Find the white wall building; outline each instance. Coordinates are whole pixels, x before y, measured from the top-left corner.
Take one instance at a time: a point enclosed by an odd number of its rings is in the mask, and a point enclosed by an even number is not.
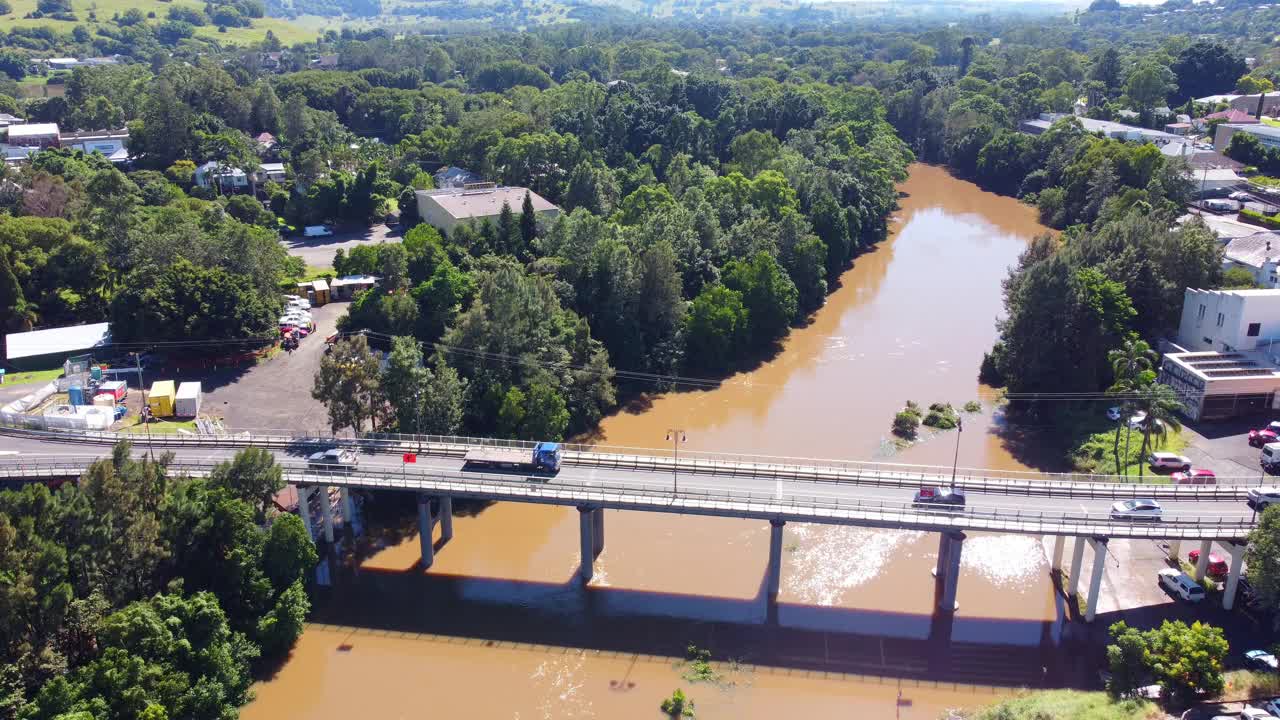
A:
[[[1184,293],[1184,302],[1178,337],[1179,345],[1189,351],[1247,352],[1267,347],[1272,339],[1280,339],[1280,290],[1270,289],[1236,290],[1202,290],[1187,288]]]
[[[1280,263],[1280,233],[1269,232],[1256,232],[1250,235],[1230,240],[1224,249],[1223,269],[1242,268],[1250,272],[1257,284],[1272,288],[1280,288],[1280,273],[1277,268]]]
[[[451,232],[459,225],[471,222],[481,223],[485,220],[496,223],[505,202],[516,216],[520,215],[525,194],[529,193],[535,215],[548,218],[555,218],[561,212],[558,207],[535,193],[522,187],[486,187],[474,188],[469,185],[468,189],[455,189],[424,191],[416,191],[419,213],[423,221],[447,233]]]

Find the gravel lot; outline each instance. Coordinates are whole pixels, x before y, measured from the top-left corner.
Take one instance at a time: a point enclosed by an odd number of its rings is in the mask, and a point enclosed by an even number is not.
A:
[[[329,237],[308,238],[300,236],[283,239],[281,242],[290,254],[301,257],[308,265],[330,268],[336,251],[340,248],[348,251],[355,246],[367,244],[375,244],[386,241],[399,241],[402,233],[401,227],[378,224],[371,227],[348,231],[340,231]]]

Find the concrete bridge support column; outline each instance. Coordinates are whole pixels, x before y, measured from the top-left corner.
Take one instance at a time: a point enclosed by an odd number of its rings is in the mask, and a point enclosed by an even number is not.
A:
[[[1212,540],[1202,540],[1200,546],[1200,554],[1195,567],[1194,578],[1197,582],[1203,580],[1207,571],[1210,551],[1212,547]]]
[[[312,527],[309,504],[310,494],[310,488],[299,486],[297,487],[298,507],[298,514],[304,525],[310,538],[314,541],[315,539]]]
[[[1085,618],[1086,622],[1091,622],[1095,619],[1097,605],[1104,573],[1108,538],[1090,538],[1089,542],[1094,553],[1092,571],[1086,605]]]
[[[439,497],[439,513],[441,529],[441,540],[447,542],[453,537],[453,519],[452,500],[451,496],[445,495]]]
[[[430,509],[430,497],[420,493],[417,498],[418,508],[418,525],[420,537],[421,567],[428,570],[432,565],[434,560],[434,547],[432,533],[434,525]]]
[[[1066,541],[1066,536],[1059,535],[1054,537],[1054,545],[1051,569],[1051,573],[1061,574],[1064,554]]]
[[[766,594],[769,600],[775,600],[780,590],[780,585],[782,558],[783,532],[785,525],[785,521],[780,519],[770,519],[770,534],[769,557],[767,572]]]
[[[939,535],[939,545],[936,564],[935,568],[932,572],[935,578],[939,580],[944,579],[949,569],[948,558],[950,547],[950,539],[948,533],[942,531]]]
[[[1180,538],[1175,540],[1170,540],[1168,544],[1168,557],[1176,561],[1180,561],[1181,542]]]
[[[589,582],[593,578],[594,570],[595,546],[594,515],[595,509],[591,506],[577,506],[580,514],[580,575],[584,583]]]
[[[323,534],[326,542],[330,543],[334,543],[334,522],[330,494],[330,488],[327,486],[319,486],[318,491],[321,509]]]
[[[344,521],[344,525],[353,537],[355,534],[355,507],[348,488],[344,486],[340,488],[340,502]]]
[[[604,508],[598,508],[592,512],[593,542],[593,558],[597,558],[602,552],[604,548]]]
[[[1223,590],[1223,608],[1230,611],[1233,607],[1242,568],[1243,553],[1247,546],[1246,542],[1232,542],[1227,544],[1230,556],[1230,565],[1228,577]]]
[[[1086,541],[1086,538],[1080,537],[1075,537],[1074,542],[1072,559],[1068,582],[1065,591],[1068,597],[1074,596],[1078,595],[1079,578],[1080,578],[1083,561],[1083,553]]]
[[[938,610],[945,612],[953,612],[959,607],[956,601],[963,543],[966,537],[963,532],[951,531],[942,534],[946,545],[946,569],[942,579],[943,585],[939,601]]]

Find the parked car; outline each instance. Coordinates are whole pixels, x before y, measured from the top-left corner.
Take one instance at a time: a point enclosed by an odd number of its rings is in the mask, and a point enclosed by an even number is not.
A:
[[[1152,452],[1148,459],[1149,465],[1154,469],[1175,469],[1184,472],[1189,472],[1192,466],[1190,459],[1184,456],[1169,452]]]
[[[1252,200],[1252,196],[1248,193],[1243,191],[1234,191],[1229,194],[1227,198],[1243,202]]]
[[[1161,520],[1162,510],[1161,505],[1154,499],[1133,499],[1124,501],[1118,501],[1113,504],[1110,515],[1113,520],[1142,520],[1157,521]]]
[[[1274,503],[1280,502],[1280,487],[1274,486],[1261,486],[1250,488],[1247,493],[1247,504],[1259,511],[1263,510],[1270,505]]]
[[[1210,552],[1206,572],[1209,576],[1217,578],[1226,576],[1229,571],[1228,565],[1223,556]],[[1200,550],[1193,550],[1188,553],[1188,560],[1192,565],[1196,565],[1199,561],[1200,555]]]
[[[1118,406],[1112,406],[1105,412],[1108,419],[1114,422],[1119,421],[1122,415],[1122,409]]]
[[[964,508],[966,499],[963,490],[952,488],[925,487],[916,491],[913,500],[913,505],[926,508],[935,508],[947,510],[960,510]]]
[[[1275,430],[1269,429],[1259,429],[1249,431],[1248,438],[1249,445],[1255,447],[1261,447],[1267,444],[1275,442],[1280,439],[1280,435]]]
[[[1129,418],[1128,423],[1129,428],[1134,429],[1138,429],[1142,428],[1146,420],[1146,415],[1145,411],[1137,411],[1134,415]]]
[[[1194,468],[1188,471],[1173,473],[1170,477],[1173,483],[1178,484],[1205,485],[1212,485],[1216,484],[1216,475],[1213,471],[1202,468]]]
[[[1158,571],[1158,580],[1161,586],[1168,592],[1186,602],[1193,603],[1201,602],[1205,597],[1205,592],[1203,588],[1184,572],[1170,568],[1166,568]]]
[[[1272,715],[1263,709],[1251,707],[1246,705],[1242,710],[1239,716],[1239,720],[1276,720],[1276,717]],[[1235,718],[1230,719],[1235,720]]]
[[[333,231],[326,226],[322,225],[316,225],[314,226],[306,226],[303,233],[304,237],[325,237],[333,235]]]
[[[1273,716],[1277,716],[1280,717],[1280,699],[1273,699],[1263,703],[1261,709]]]
[[[1260,454],[1260,462],[1264,470],[1271,472],[1275,471],[1280,465],[1280,441],[1273,443],[1269,443],[1264,445]]]
[[[359,459],[355,451],[344,448],[332,448],[314,453],[308,457],[308,466],[314,469],[335,470],[344,470],[349,471],[358,467]]]
[[[1247,651],[1244,654],[1246,665],[1252,669],[1267,672],[1277,672],[1280,668],[1280,663],[1274,655],[1270,652],[1265,650],[1256,649]]]

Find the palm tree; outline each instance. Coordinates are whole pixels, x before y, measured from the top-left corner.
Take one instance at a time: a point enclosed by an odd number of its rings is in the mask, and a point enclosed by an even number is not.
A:
[[[1144,457],[1150,444],[1150,438],[1153,430],[1163,445],[1169,431],[1180,431],[1182,427],[1177,415],[1183,408],[1182,403],[1172,388],[1164,384],[1156,383],[1138,392],[1137,407],[1147,413],[1144,419],[1142,450],[1140,454]],[[1140,464],[1140,478],[1145,468]]]
[[[1155,379],[1153,368],[1157,356],[1146,341],[1130,337],[1123,346],[1108,353],[1108,359],[1112,367],[1115,381],[1106,393],[1113,395],[1130,396],[1134,393],[1151,385]],[[1119,453],[1119,442],[1121,423],[1127,428],[1129,412],[1132,406],[1127,399],[1121,402],[1121,417],[1117,422],[1113,451],[1115,459],[1117,475],[1123,474]],[[1126,433],[1126,461],[1128,457],[1128,433]]]

